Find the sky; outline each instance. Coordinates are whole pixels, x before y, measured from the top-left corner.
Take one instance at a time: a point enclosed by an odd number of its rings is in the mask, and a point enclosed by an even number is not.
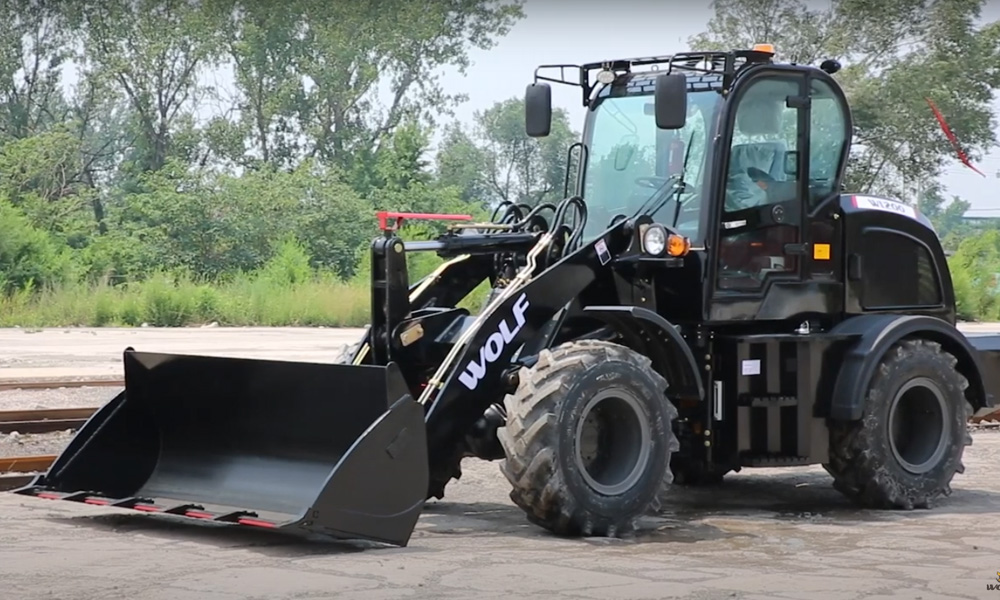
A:
[[[465,76],[452,72],[441,77],[445,89],[468,94],[468,101],[456,110],[456,118],[469,123],[476,110],[486,109],[496,101],[515,96],[523,96],[525,87],[532,79],[535,67],[540,64],[563,63],[578,64],[606,59],[664,55],[687,50],[689,37],[705,30],[713,13],[706,0],[684,4],[679,0],[618,0],[609,3],[592,0],[525,0],[525,17],[489,51],[474,50],[469,54],[473,62]],[[1000,183],[1000,148],[996,148],[973,164],[987,175],[985,179],[956,160],[945,168],[941,180],[946,189],[946,197],[959,196],[972,204],[971,216],[1000,216],[1000,196],[995,191]],[[568,110],[574,129],[581,131],[584,112],[579,89],[572,86],[552,85],[553,105]],[[989,0],[981,18],[986,21],[1000,19],[1000,0]],[[1000,101],[994,101],[994,112],[1000,115]]]

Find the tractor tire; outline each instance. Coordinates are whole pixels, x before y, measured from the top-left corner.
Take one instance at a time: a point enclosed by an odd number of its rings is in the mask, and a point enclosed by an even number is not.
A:
[[[882,358],[868,388],[863,416],[857,422],[838,422],[830,424],[830,462],[823,467],[834,477],[834,488],[864,508],[901,509],[928,508],[935,499],[952,494],[950,484],[955,474],[965,472],[962,460],[965,447],[973,442],[966,423],[972,409],[964,393],[969,384],[966,378],[954,369],[958,360],[933,341],[916,339],[900,342]]]
[[[517,391],[506,397],[507,423],[497,434],[507,456],[499,467],[512,486],[509,498],[526,513],[528,521],[559,535],[616,537],[634,530],[636,522],[646,511],[659,509],[659,496],[671,482],[670,456],[680,448],[671,426],[678,411],[665,395],[667,381],[652,369],[650,359],[623,346],[603,341],[583,339],[541,352],[534,367],[521,371]],[[613,427],[584,433],[604,410]],[[588,469],[591,461],[606,472],[592,475]],[[584,436],[593,434],[593,442]]]
[[[461,463],[463,456],[459,450],[455,455],[449,458],[443,468],[431,470],[426,500],[433,498],[443,499],[446,486],[453,480],[458,480],[462,477]],[[363,341],[359,341],[350,344],[346,344],[342,346],[333,362],[337,364],[349,364]]]

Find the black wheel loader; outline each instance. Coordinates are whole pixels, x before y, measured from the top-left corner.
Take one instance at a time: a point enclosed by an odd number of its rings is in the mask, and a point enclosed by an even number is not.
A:
[[[526,134],[546,136],[552,114],[550,82],[580,86],[587,115],[582,141],[567,151],[579,167],[559,203],[502,203],[487,223],[454,216],[380,213],[383,233],[372,243],[371,324],[346,355],[316,364],[124,351],[125,389],[91,418],[47,472],[15,493],[294,532],[407,545],[425,501],[442,497],[467,456],[499,462],[513,501],[536,525],[561,535],[612,536],[626,534],[677,485],[706,485],[747,467],[824,465],[838,490],[862,507],[892,509],[922,508],[947,495],[971,439],[966,420],[993,410],[1000,356],[1000,336],[967,337],[956,329],[955,297],[945,255],[930,221],[908,203],[841,190],[853,130],[851,111],[834,75],[840,64],[828,60],[818,67],[775,63],[772,47],[540,67],[526,94]],[[439,237],[425,241],[401,240],[398,227],[405,218],[453,218]],[[423,250],[446,259],[429,277],[410,282],[406,256]],[[492,289],[478,312],[459,305],[485,281]]]

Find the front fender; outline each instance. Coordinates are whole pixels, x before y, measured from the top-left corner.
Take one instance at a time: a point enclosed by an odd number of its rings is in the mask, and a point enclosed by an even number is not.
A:
[[[639,306],[613,306],[589,306],[583,309],[584,313],[604,322],[615,329],[625,340],[625,344],[650,358],[655,366],[667,379],[672,389],[672,395],[686,399],[704,400],[704,385],[700,377],[698,365],[690,348],[676,327],[659,314]]]
[[[969,380],[970,386],[967,394],[976,411],[987,404],[980,361],[977,353],[964,335],[948,322],[933,317],[889,314],[870,314],[852,318],[836,326],[830,333],[834,335],[845,335],[858,338],[856,342],[841,356],[840,372],[835,381],[829,412],[830,419],[847,421],[860,419],[864,413],[866,392],[880,360],[893,345],[907,337],[917,337],[938,342],[948,352],[956,356],[958,360],[957,369]]]

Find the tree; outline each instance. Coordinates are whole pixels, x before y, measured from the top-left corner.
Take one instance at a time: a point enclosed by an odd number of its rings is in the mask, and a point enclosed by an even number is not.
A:
[[[15,139],[21,139],[46,131],[54,125],[64,122],[68,108],[60,88],[61,69],[70,55],[68,43],[70,37],[65,21],[54,4],[29,0],[23,3],[0,3],[0,142]]]
[[[235,66],[239,116],[235,127],[257,161],[289,167],[306,158],[316,158],[362,178],[354,184],[363,194],[369,184],[366,172],[397,128],[410,122],[432,127],[440,115],[446,115],[465,96],[444,91],[437,79],[442,68],[466,72],[469,48],[490,48],[523,14],[520,0],[499,3],[486,0],[446,0],[430,3],[402,3],[379,0],[367,2],[333,2],[314,0],[290,0],[277,12],[272,3],[259,0],[216,0],[209,4],[212,17],[222,23],[227,57]],[[212,132],[218,148],[231,159],[238,149],[235,128],[219,121]],[[382,107],[376,96],[388,91],[389,103]]]
[[[226,60],[232,64],[237,94],[231,101],[230,113],[213,119],[206,131],[210,146],[217,158],[244,167],[252,167],[258,163],[292,169],[304,152],[300,123],[304,116],[306,92],[298,64],[304,51],[301,38],[307,16],[296,10],[290,1],[282,10],[274,10],[274,4],[265,0],[206,0],[205,9],[221,33]]]
[[[463,202],[477,204],[483,207],[490,196],[490,187],[485,173],[487,161],[487,153],[479,147],[459,123],[451,123],[447,126],[437,154],[435,167],[438,181],[444,185],[451,186],[459,190],[459,196]]]
[[[992,91],[1000,85],[1000,23],[990,23],[977,30],[973,22],[980,14],[983,0],[893,0],[875,3],[858,0],[832,0],[830,8],[808,8],[802,0],[713,0],[714,13],[707,32],[692,37],[690,43],[694,49],[746,48],[757,42],[773,42],[782,60],[815,64],[826,58],[838,59],[845,67],[837,76],[851,100],[856,132],[847,179],[849,189],[905,196],[935,177],[955,153],[926,101],[930,98],[945,115],[947,122],[973,160],[996,142],[995,123],[991,110]]]
[[[134,119],[135,145],[132,160],[136,173],[161,169],[175,150],[190,149],[191,142],[178,144],[192,129],[191,114],[204,89],[198,80],[202,68],[217,60],[220,32],[199,5],[183,0],[108,0],[100,3],[84,4],[67,9],[72,24],[80,28],[83,50],[80,60],[84,77],[93,78],[91,83],[99,89],[113,88],[126,99]]]
[[[939,237],[943,240],[946,250],[957,250],[957,240],[971,233],[971,228],[963,222],[964,214],[972,207],[970,203],[954,195],[949,203],[942,194],[941,184],[935,182],[919,195],[916,206],[921,213],[931,220]]]
[[[524,131],[524,100],[517,97],[495,103],[488,110],[475,112],[475,125],[471,134],[456,126],[451,129],[439,152],[438,161],[438,176],[460,187],[465,198],[475,193],[483,194],[479,201],[492,205],[505,200],[535,204],[545,201],[562,200],[566,175],[568,150],[579,136],[570,128],[568,116],[563,109],[554,110],[550,136],[542,138],[529,138]]]

